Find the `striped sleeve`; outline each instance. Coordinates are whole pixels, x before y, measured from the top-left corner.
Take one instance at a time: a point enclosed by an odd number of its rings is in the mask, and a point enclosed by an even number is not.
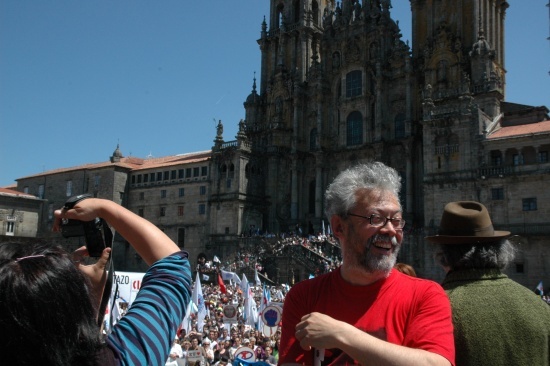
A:
[[[112,349],[120,365],[164,365],[167,358],[177,330],[185,314],[185,308],[191,299],[191,272],[186,252],[181,251],[162,259],[153,264],[146,273],[143,279],[141,288],[135,300],[126,315],[120,319],[109,336],[107,342],[108,346]]]

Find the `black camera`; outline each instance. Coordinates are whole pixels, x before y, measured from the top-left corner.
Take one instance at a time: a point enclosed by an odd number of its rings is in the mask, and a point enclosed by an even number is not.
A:
[[[83,221],[68,219],[62,219],[61,226],[61,235],[66,238],[75,237],[84,237],[85,244],[90,257],[100,257],[104,249],[112,246],[113,233],[112,232],[106,221],[100,218],[96,218],[91,221]],[[65,204],[64,209],[71,209],[79,202],[87,198],[92,197],[89,193],[69,198]]]

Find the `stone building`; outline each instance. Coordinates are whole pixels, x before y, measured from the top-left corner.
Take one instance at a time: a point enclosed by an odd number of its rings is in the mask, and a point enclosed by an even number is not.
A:
[[[39,225],[41,221],[42,207],[44,201],[33,195],[27,193],[23,193],[12,189],[0,188],[0,236],[4,236],[7,239],[12,240],[15,238],[33,238],[37,237]]]
[[[245,117],[240,123],[236,140],[224,140],[221,120],[210,151],[156,159],[123,158],[114,153],[111,162],[75,170],[71,179],[54,172],[17,180],[19,189],[38,177],[56,180],[59,187],[80,187],[82,192],[92,191],[99,171],[111,177],[100,177],[101,186],[112,178],[116,188],[97,194],[118,201],[162,227],[175,241],[195,255],[203,251],[220,256],[229,255],[244,244],[239,237],[259,231],[276,233],[292,230],[298,225],[319,232],[323,222],[323,192],[338,172],[353,164],[378,159],[400,171],[403,183],[401,200],[407,225],[400,261],[412,264],[420,275],[439,280],[444,274],[433,262],[430,247],[425,244],[423,237],[436,231],[445,202],[469,199],[480,200],[490,209],[496,227],[521,235],[519,256],[509,275],[532,289],[540,280],[550,284],[550,213],[545,204],[549,198],[544,186],[550,181],[548,155],[550,144],[550,122],[547,107],[520,105],[505,100],[506,83],[504,21],[509,5],[505,0],[410,0],[413,21],[412,48],[402,40],[399,24],[391,18],[391,0],[270,0],[270,14],[261,27],[258,42],[262,58],[258,86],[254,78],[251,92],[244,102]],[[49,204],[60,204],[67,195],[63,191],[47,197]],[[40,187],[33,190],[40,196]]]

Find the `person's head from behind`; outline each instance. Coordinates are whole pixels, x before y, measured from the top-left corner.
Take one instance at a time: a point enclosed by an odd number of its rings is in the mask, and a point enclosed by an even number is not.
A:
[[[408,275],[412,277],[417,277],[417,275],[413,267],[412,266],[405,263],[396,263],[394,267],[396,270],[400,272]]]
[[[380,162],[370,162],[352,167],[341,172],[328,187],[325,193],[325,215],[331,223],[333,234],[341,244],[344,265],[367,272],[388,275],[395,264],[403,236],[403,230],[404,223],[401,206],[398,198],[401,186],[399,174],[392,168],[387,166]]]
[[[3,359],[17,360],[19,365],[35,364],[48,365],[94,365],[94,356],[101,346],[99,330],[86,279],[73,263],[68,253],[61,248],[47,243],[37,241],[32,243],[24,243],[8,242],[0,244],[0,330],[0,351]]]
[[[479,202],[471,201],[449,202],[444,209],[437,235],[425,237],[430,242],[439,246],[435,256],[440,265],[447,271],[466,269],[497,269],[501,270],[507,267],[514,259],[516,250],[507,238],[511,235],[509,231],[495,231],[490,216],[485,206]]]

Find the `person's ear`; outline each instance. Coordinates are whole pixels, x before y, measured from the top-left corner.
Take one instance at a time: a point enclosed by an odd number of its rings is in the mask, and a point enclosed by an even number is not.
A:
[[[333,215],[331,218],[330,222],[332,230],[334,236],[340,240],[343,236],[344,235],[345,227],[347,224],[345,220],[340,216],[338,215]]]

